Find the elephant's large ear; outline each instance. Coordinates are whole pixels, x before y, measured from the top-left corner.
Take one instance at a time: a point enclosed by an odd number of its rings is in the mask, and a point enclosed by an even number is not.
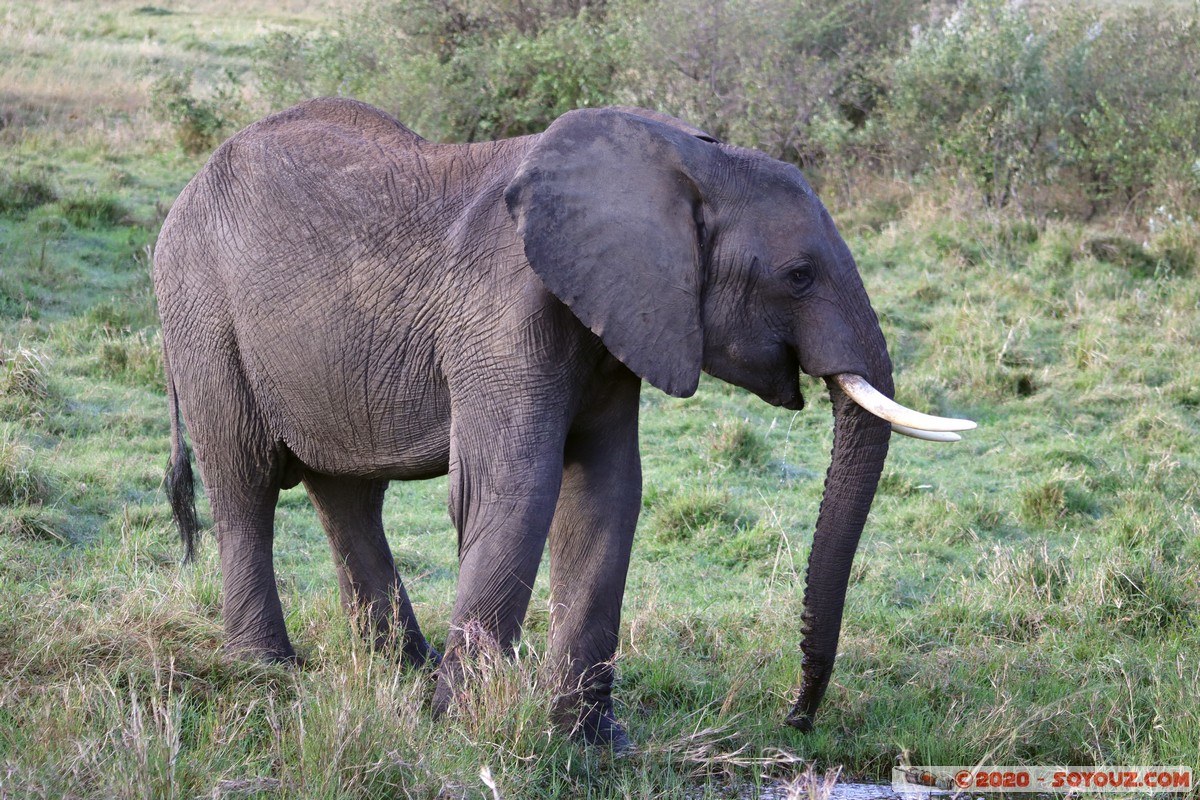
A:
[[[701,194],[695,177],[715,155],[716,148],[678,129],[650,119],[615,110],[581,110],[566,114],[551,125],[526,157],[506,190],[506,204],[518,227],[529,263],[547,288],[602,340],[607,349],[635,373],[668,394],[687,397],[697,389],[703,354],[701,315],[703,226]]]

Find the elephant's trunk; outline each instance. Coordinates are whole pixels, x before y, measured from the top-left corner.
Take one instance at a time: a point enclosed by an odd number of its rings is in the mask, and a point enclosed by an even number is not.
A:
[[[888,451],[892,424],[858,404],[841,386],[847,381],[845,375],[827,375],[825,379],[832,401],[834,417],[833,450],[809,558],[804,599],[802,651],[802,679],[798,700],[786,719],[789,724],[802,730],[811,730],[814,715],[828,686],[837,650],[847,586],[856,549],[872,503]],[[862,365],[856,370],[885,397],[893,396],[892,368],[883,334],[873,312],[853,316],[851,324]],[[860,283],[854,287],[851,307],[871,309]]]
[[[815,712],[827,688],[836,655],[846,593],[853,559],[876,489],[888,449],[891,425],[856,405],[832,380],[828,379],[835,418],[833,453],[809,558],[804,599],[802,653],[802,681],[798,700],[786,719],[789,724],[802,730],[811,730]]]

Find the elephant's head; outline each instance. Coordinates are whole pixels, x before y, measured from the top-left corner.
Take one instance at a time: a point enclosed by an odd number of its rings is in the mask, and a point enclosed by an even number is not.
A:
[[[687,397],[696,390],[701,369],[788,409],[803,407],[798,372],[826,379],[835,413],[834,449],[809,562],[804,608],[802,687],[788,722],[807,729],[827,685],[835,656],[851,564],[887,452],[891,429],[885,415],[906,428],[961,430],[971,426],[908,412],[892,403],[892,368],[884,338],[851,255],[828,213],[797,168],[754,151],[723,145],[678,121],[627,110],[580,110],[561,117],[539,138],[506,191],[508,209],[517,222],[529,263],[544,283],[630,369],[668,394]]]

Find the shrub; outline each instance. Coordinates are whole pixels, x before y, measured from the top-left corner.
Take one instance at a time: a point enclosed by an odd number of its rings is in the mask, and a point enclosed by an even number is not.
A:
[[[710,529],[703,548],[709,559],[716,563],[731,569],[761,569],[770,567],[780,545],[780,535],[778,531],[770,529],[760,523],[730,527],[723,530]]]
[[[595,16],[584,11],[577,16],[553,21],[532,37],[519,31],[509,33],[493,44],[484,44],[463,56],[464,65],[479,64],[476,70],[463,70],[482,79],[476,96],[491,99],[474,112],[468,104],[466,114],[452,122],[468,131],[467,140],[515,136],[542,131],[557,117],[574,108],[601,106],[614,102],[613,87],[622,41]],[[468,81],[465,86],[472,87],[475,81]]]
[[[712,457],[717,463],[725,467],[755,470],[764,468],[772,457],[772,448],[763,435],[746,419],[733,419],[714,423],[709,433]]]
[[[225,71],[225,81],[216,87],[210,97],[196,97],[192,93],[193,74],[189,72],[162,75],[150,88],[150,107],[155,118],[172,126],[178,143],[187,154],[196,155],[212,149],[241,122],[245,111],[240,81],[230,69]]]
[[[46,540],[64,543],[70,538],[67,532],[68,520],[66,514],[60,511],[39,506],[0,507],[0,536],[32,540]]]
[[[379,105],[432,140],[471,141],[512,136],[541,130],[565,111],[578,107],[613,103],[622,40],[607,26],[605,14],[582,5],[545,0],[523,4],[434,2],[423,0],[388,0],[366,4],[340,21],[335,29],[306,34],[276,33],[263,40],[255,51],[256,71],[271,105],[282,106],[316,95],[351,96]]]
[[[697,489],[670,494],[654,503],[650,515],[650,528],[653,539],[660,544],[670,544],[706,538],[710,535],[719,536],[753,525],[756,521],[725,492],[712,489]]]
[[[56,481],[38,460],[33,449],[21,441],[7,427],[0,430],[0,505],[7,506],[27,505],[40,506],[50,500],[56,489]]]
[[[1195,122],[1200,116],[1200,16],[1194,6],[1189,14],[1181,7],[1178,13],[1166,14],[1147,8],[1132,8],[1105,17],[1077,16],[1065,26],[1071,43],[1057,71],[1064,112],[1058,139],[1064,163],[1072,167],[1084,182],[1089,195],[1096,201],[1111,199],[1127,202],[1159,186],[1184,183],[1194,191],[1200,188],[1200,129]]]
[[[898,156],[913,172],[930,166],[947,167],[961,172],[980,189],[988,205],[1004,206],[1026,182],[1041,182],[1048,167],[1048,153],[1044,146],[1054,123],[1054,100],[1044,62],[1051,36],[1035,29],[1026,9],[1003,0],[964,0],[941,25],[915,29],[909,49],[891,65],[891,91],[882,134],[891,140]]]
[[[1143,278],[1154,276],[1157,264],[1154,256],[1141,244],[1123,236],[1112,234],[1102,234],[1087,238],[1082,244],[1083,252],[1102,262],[1112,264],[1126,270],[1135,277]]]
[[[45,178],[18,173],[16,174],[0,173],[0,214],[21,214],[53,202],[58,198],[56,192]]]
[[[1188,275],[1194,271],[1200,258],[1200,222],[1190,214],[1173,212],[1165,206],[1158,206],[1147,220],[1150,237],[1147,243],[1156,257],[1155,275]]]
[[[1059,476],[1038,485],[1026,487],[1021,493],[1020,515],[1028,524],[1040,528],[1051,528],[1070,514],[1091,515],[1097,511],[1096,503],[1086,489],[1078,479]]]
[[[821,0],[802,4],[773,0],[730,3],[725,0],[684,0],[680,2],[629,0],[612,7],[632,45],[624,82],[632,102],[679,115],[721,139],[763,150],[772,156],[809,166],[840,153],[849,143],[851,129],[861,124],[874,109],[879,97],[878,67],[896,44],[895,30],[906,30],[922,4],[913,0],[882,5],[861,0]]]
[[[87,193],[64,199],[59,204],[62,216],[78,228],[92,228],[111,227],[121,224],[127,217],[129,212],[115,196],[104,193]]]
[[[676,0],[533,0],[515,4],[508,0],[369,0],[325,31],[270,34],[255,50],[256,72],[264,93],[276,107],[316,95],[348,95],[379,105],[433,140],[472,141],[538,132],[567,109],[613,103],[640,105],[674,114],[733,144],[750,146],[809,168],[815,184],[836,176],[840,187],[889,165],[910,176],[935,173],[971,188],[966,200],[999,207],[1015,201],[1084,213],[1134,201],[1140,211],[1182,196],[1191,204],[1200,192],[1200,14],[1181,6],[1168,16],[1145,8],[1045,9],[1014,0],[904,1],[880,5],[869,0]],[[186,84],[167,87],[182,140],[216,125],[205,104],[190,101]]]
[[[22,397],[36,402],[48,399],[50,392],[48,381],[48,372],[46,359],[39,352],[19,345],[14,349],[0,352],[0,395],[11,397]]]
[[[986,203],[998,206],[1044,185],[1067,186],[1086,196],[1093,212],[1109,201],[1161,200],[1161,193],[1181,186],[1186,193],[1200,193],[1200,132],[1194,122],[1200,112],[1200,17],[1194,12],[1165,15],[1143,8],[1114,8],[1101,13],[1092,9],[1040,12],[1007,0],[963,0],[944,22],[916,30],[907,51],[891,65],[886,113],[878,120],[877,138],[889,143],[899,161],[909,172],[946,168],[959,172],[981,190]]]
[[[19,345],[11,349],[0,348],[0,409],[6,410],[6,415],[29,416],[42,413],[54,399],[54,393],[50,382],[48,363],[45,357],[36,350]]]
[[[99,348],[99,371],[104,376],[120,380],[129,385],[158,389],[165,385],[165,376],[161,355],[161,340],[158,334],[148,335],[143,331],[121,334],[107,333]]]
[[[1093,589],[1099,596],[1098,610],[1100,615],[1125,631],[1141,635],[1157,630],[1186,629],[1190,627],[1197,608],[1193,590],[1179,569],[1152,557],[1119,553],[1107,559],[1100,565],[1093,579],[1100,583]]]
[[[377,31],[360,38],[327,31],[318,31],[307,34],[278,31],[264,38],[255,48],[255,56],[261,89],[273,106],[283,107],[314,96],[351,96],[378,103],[378,92],[382,90],[391,53]]]

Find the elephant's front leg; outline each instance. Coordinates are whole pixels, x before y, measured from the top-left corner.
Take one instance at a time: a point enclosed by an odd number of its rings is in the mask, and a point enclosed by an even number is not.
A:
[[[433,705],[434,716],[446,712],[463,683],[464,661],[487,647],[509,652],[519,638],[556,503],[562,472],[562,433],[555,434],[553,423],[538,431],[536,426],[486,423],[472,425],[477,435],[463,434],[457,422],[451,426],[450,511],[459,533],[460,567],[457,596]]]
[[[550,535],[551,582],[550,655],[559,675],[559,695],[554,706],[557,721],[590,743],[608,744],[618,751],[630,746],[624,730],[616,720],[612,702],[613,662],[618,642],[622,602],[634,532],[640,508],[641,478],[637,425],[638,379],[632,379],[619,387],[601,413],[580,419],[568,440],[565,452],[563,481]]]

